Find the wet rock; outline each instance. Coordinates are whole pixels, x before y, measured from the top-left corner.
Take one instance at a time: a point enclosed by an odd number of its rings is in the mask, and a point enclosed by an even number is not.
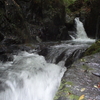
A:
[[[24,51],[31,52],[29,51],[37,48],[31,44],[27,45],[27,44],[23,45],[18,45],[19,51]]]
[[[15,44],[7,45],[2,45],[1,43],[0,48],[0,61],[6,62],[7,61],[12,61],[13,60],[13,56],[11,55],[17,55],[19,52],[24,51],[30,52],[30,50],[34,49],[30,46],[27,46],[22,44],[22,45]]]
[[[66,50],[62,52],[56,59],[56,65],[58,63],[62,60],[63,60],[64,57],[66,53]]]
[[[41,49],[41,51],[37,53],[40,55],[45,56],[43,57],[47,56],[48,52],[48,47],[44,47],[46,48]]]
[[[96,74],[100,72],[100,53],[99,53],[89,56],[84,57],[74,62],[72,65],[67,71],[64,76],[60,87],[58,92],[55,97],[55,100],[73,100],[71,99],[79,100],[79,98],[83,98],[85,100],[90,100],[88,99],[94,100],[92,99],[97,100],[99,100],[100,92],[99,81],[100,83],[100,77],[96,76],[98,75],[93,75],[94,72]]]
[[[0,57],[0,61],[4,62],[8,61],[12,61],[13,60],[13,56],[10,54],[1,54]]]
[[[80,59],[83,55],[84,51],[81,50],[81,49],[77,49],[79,50],[76,50],[70,55],[69,56],[66,60],[65,63],[66,68],[67,67],[71,65],[72,63],[78,59]]]

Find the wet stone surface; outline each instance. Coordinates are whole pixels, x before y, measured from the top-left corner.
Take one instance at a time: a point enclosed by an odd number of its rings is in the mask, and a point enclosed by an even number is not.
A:
[[[63,78],[62,81],[61,85],[55,97],[55,100],[100,100],[100,53],[97,54],[85,57],[74,62],[70,68],[68,69]]]

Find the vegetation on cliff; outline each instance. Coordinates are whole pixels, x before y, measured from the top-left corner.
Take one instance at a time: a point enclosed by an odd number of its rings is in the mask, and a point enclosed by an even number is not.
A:
[[[97,41],[93,44],[85,51],[84,56],[86,56],[94,54],[100,52],[100,41]]]

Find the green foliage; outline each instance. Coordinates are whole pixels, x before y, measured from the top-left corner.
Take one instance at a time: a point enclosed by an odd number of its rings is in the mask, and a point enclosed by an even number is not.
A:
[[[63,0],[64,4],[67,6],[68,6],[74,3],[76,0]]]
[[[88,0],[84,0],[84,2],[90,1]]]
[[[71,12],[69,8],[68,7],[73,4],[75,4],[73,3],[77,0],[63,0],[63,4],[64,2],[66,12],[69,13]]]
[[[100,52],[100,41],[98,41],[95,43],[87,49],[84,55],[85,56],[86,56]]]
[[[69,96],[69,99],[72,100],[79,100],[79,96],[73,94]]]

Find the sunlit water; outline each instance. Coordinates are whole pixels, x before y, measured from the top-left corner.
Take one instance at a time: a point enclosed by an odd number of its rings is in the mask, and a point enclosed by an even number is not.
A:
[[[60,84],[61,79],[63,75],[67,68],[59,66],[58,65],[52,64],[46,62],[43,56],[39,56],[39,55],[25,52],[21,52],[19,55],[15,56],[14,57],[14,61],[3,64],[1,61],[0,66],[0,100],[53,100],[55,94]]]

